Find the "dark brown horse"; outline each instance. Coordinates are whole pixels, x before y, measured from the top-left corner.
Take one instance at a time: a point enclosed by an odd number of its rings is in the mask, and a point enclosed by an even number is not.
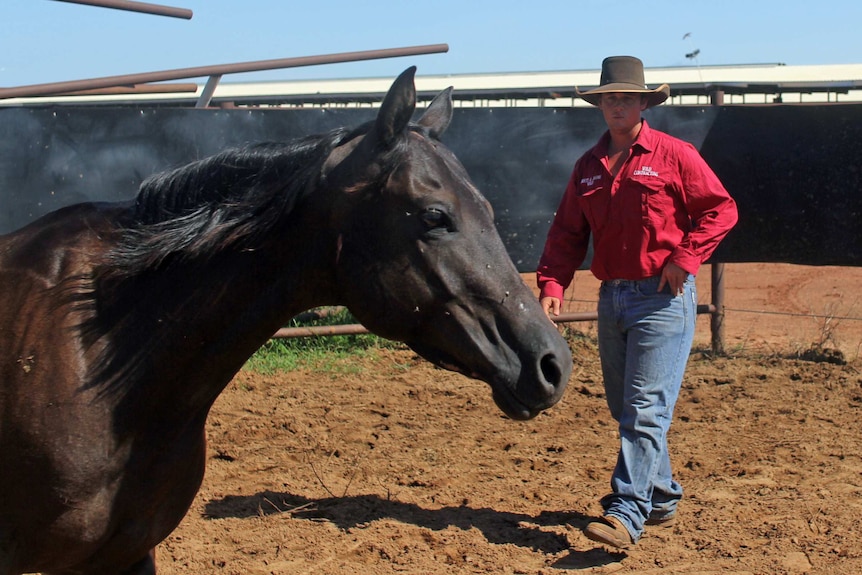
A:
[[[216,398],[252,353],[292,316],[312,307],[341,304],[374,333],[404,342],[433,363],[489,382],[497,405],[513,419],[528,419],[559,401],[571,371],[570,350],[515,269],[495,229],[491,209],[453,154],[438,141],[452,116],[451,90],[441,92],[416,123],[410,123],[416,105],[412,67],[395,80],[374,121],[353,131],[342,130],[285,144],[266,144],[226,152],[147,179],[133,203],[83,204],[61,209],[0,240],[0,575],[40,572],[54,574],[141,575],[155,573],[154,547],[178,525],[195,497],[205,470],[205,420]]]

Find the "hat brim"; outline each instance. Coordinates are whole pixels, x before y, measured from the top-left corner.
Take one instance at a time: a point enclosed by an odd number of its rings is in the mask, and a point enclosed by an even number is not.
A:
[[[591,104],[597,106],[599,105],[602,93],[637,93],[646,95],[648,100],[647,107],[652,107],[660,104],[667,100],[670,95],[670,89],[668,84],[663,84],[652,90],[638,87],[631,84],[621,83],[610,83],[591,90],[581,91],[576,88],[576,95]]]

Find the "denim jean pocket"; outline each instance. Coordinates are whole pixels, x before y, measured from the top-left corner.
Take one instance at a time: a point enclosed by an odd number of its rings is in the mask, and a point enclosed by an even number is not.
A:
[[[640,296],[649,297],[662,297],[670,294],[670,289],[669,285],[665,285],[661,290],[657,290],[661,280],[661,276],[652,276],[654,277],[647,278],[636,283],[636,290]]]

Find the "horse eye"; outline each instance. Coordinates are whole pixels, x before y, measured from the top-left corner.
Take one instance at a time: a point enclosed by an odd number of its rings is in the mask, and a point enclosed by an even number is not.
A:
[[[447,214],[441,210],[436,208],[429,208],[422,211],[420,218],[428,231],[448,229],[451,227]]]

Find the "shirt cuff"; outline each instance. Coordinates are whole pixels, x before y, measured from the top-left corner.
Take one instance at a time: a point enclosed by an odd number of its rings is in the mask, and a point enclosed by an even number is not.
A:
[[[564,288],[556,282],[552,281],[548,281],[541,285],[539,299],[546,297],[554,297],[561,301],[563,300]]]
[[[692,275],[697,276],[701,262],[699,258],[685,250],[677,248],[673,254],[670,261],[679,267]]]

